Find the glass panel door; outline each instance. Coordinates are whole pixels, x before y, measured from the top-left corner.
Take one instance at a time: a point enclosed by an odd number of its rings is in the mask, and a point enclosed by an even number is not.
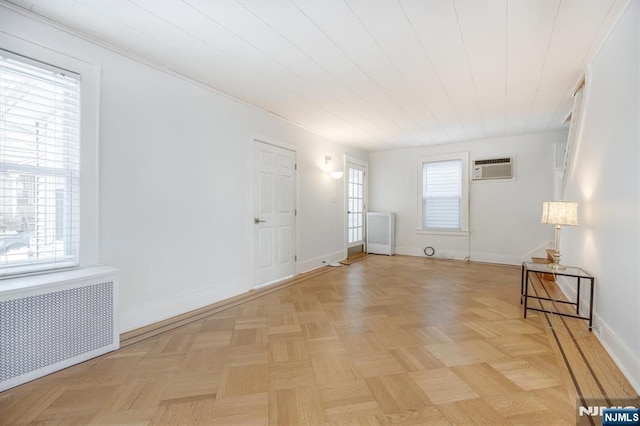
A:
[[[365,209],[364,198],[364,179],[365,175],[364,171],[364,167],[351,163],[348,164],[347,184],[348,196],[347,195],[348,217],[347,225],[348,243],[348,247],[352,247],[363,244],[364,236],[364,213]]]

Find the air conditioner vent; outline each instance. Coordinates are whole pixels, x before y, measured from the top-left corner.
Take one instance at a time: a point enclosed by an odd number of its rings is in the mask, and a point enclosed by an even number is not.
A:
[[[473,163],[476,165],[498,164],[511,163],[511,158],[502,158],[498,159],[477,160]]]
[[[490,159],[478,160],[474,160],[473,173],[473,180],[502,179],[509,179],[513,178],[513,158],[509,157]]]

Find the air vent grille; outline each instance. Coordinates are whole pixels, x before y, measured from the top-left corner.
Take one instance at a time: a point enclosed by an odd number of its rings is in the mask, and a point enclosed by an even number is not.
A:
[[[473,163],[476,165],[499,164],[507,163],[511,163],[511,159],[509,158],[500,158],[498,159],[497,159],[478,160]]]
[[[4,297],[0,301],[0,391],[4,390],[118,348],[119,344],[116,316],[116,285],[114,280],[109,277],[96,278],[70,283],[62,283],[60,289],[44,288],[42,292]]]
[[[474,161],[473,174],[473,180],[502,179],[509,179],[513,178],[513,159],[509,157],[502,158],[477,160]]]
[[[113,339],[113,283],[109,282],[91,286],[0,302],[0,334],[2,341],[0,352],[0,382],[81,354],[111,344]]]

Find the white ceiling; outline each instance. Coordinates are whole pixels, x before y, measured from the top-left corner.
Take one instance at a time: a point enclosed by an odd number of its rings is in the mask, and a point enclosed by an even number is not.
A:
[[[628,0],[519,0],[283,1],[253,0],[245,1],[201,0],[9,0],[12,3],[85,34],[89,38],[116,47],[296,123],[326,137],[369,150],[381,150],[560,129],[571,107],[571,91],[581,78],[584,69],[625,8]]]

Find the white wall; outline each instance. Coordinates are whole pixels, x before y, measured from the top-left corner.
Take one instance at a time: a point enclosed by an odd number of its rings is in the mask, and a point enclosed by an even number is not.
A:
[[[640,159],[639,52],[640,1],[632,3],[588,68],[585,102],[584,124],[577,147],[573,170],[569,176],[564,199],[578,202],[580,226],[563,230],[562,249],[564,263],[579,265],[596,277],[595,312],[601,340],[640,393],[640,225],[640,176],[638,164]]]
[[[119,268],[121,272],[121,331],[129,330],[248,291],[253,287],[251,274],[252,202],[250,195],[252,135],[258,135],[295,146],[298,158],[298,273],[321,266],[323,260],[329,261],[344,257],[344,190],[321,169],[325,156],[330,154],[338,165],[346,153],[366,159],[365,153],[329,141],[273,116],[222,96],[211,90],[96,45],[25,14],[0,6],[4,34],[10,34],[64,55],[74,56],[101,68],[100,135],[100,262]]]
[[[552,200],[553,194],[553,144],[566,141],[566,130],[538,134],[482,140],[420,148],[370,153],[370,211],[393,211],[397,212],[396,229],[396,247],[398,253],[424,256],[423,250],[427,245],[435,248],[436,256],[444,254],[463,260],[468,254],[469,240],[467,236],[446,236],[421,234],[416,232],[418,225],[418,175],[417,160],[419,156],[463,152],[469,152],[471,165],[473,160],[509,156],[515,156],[515,181],[495,180],[470,183],[470,239],[472,260],[512,264],[520,264],[525,256],[548,243],[553,237],[552,227],[540,223],[542,201]]]

